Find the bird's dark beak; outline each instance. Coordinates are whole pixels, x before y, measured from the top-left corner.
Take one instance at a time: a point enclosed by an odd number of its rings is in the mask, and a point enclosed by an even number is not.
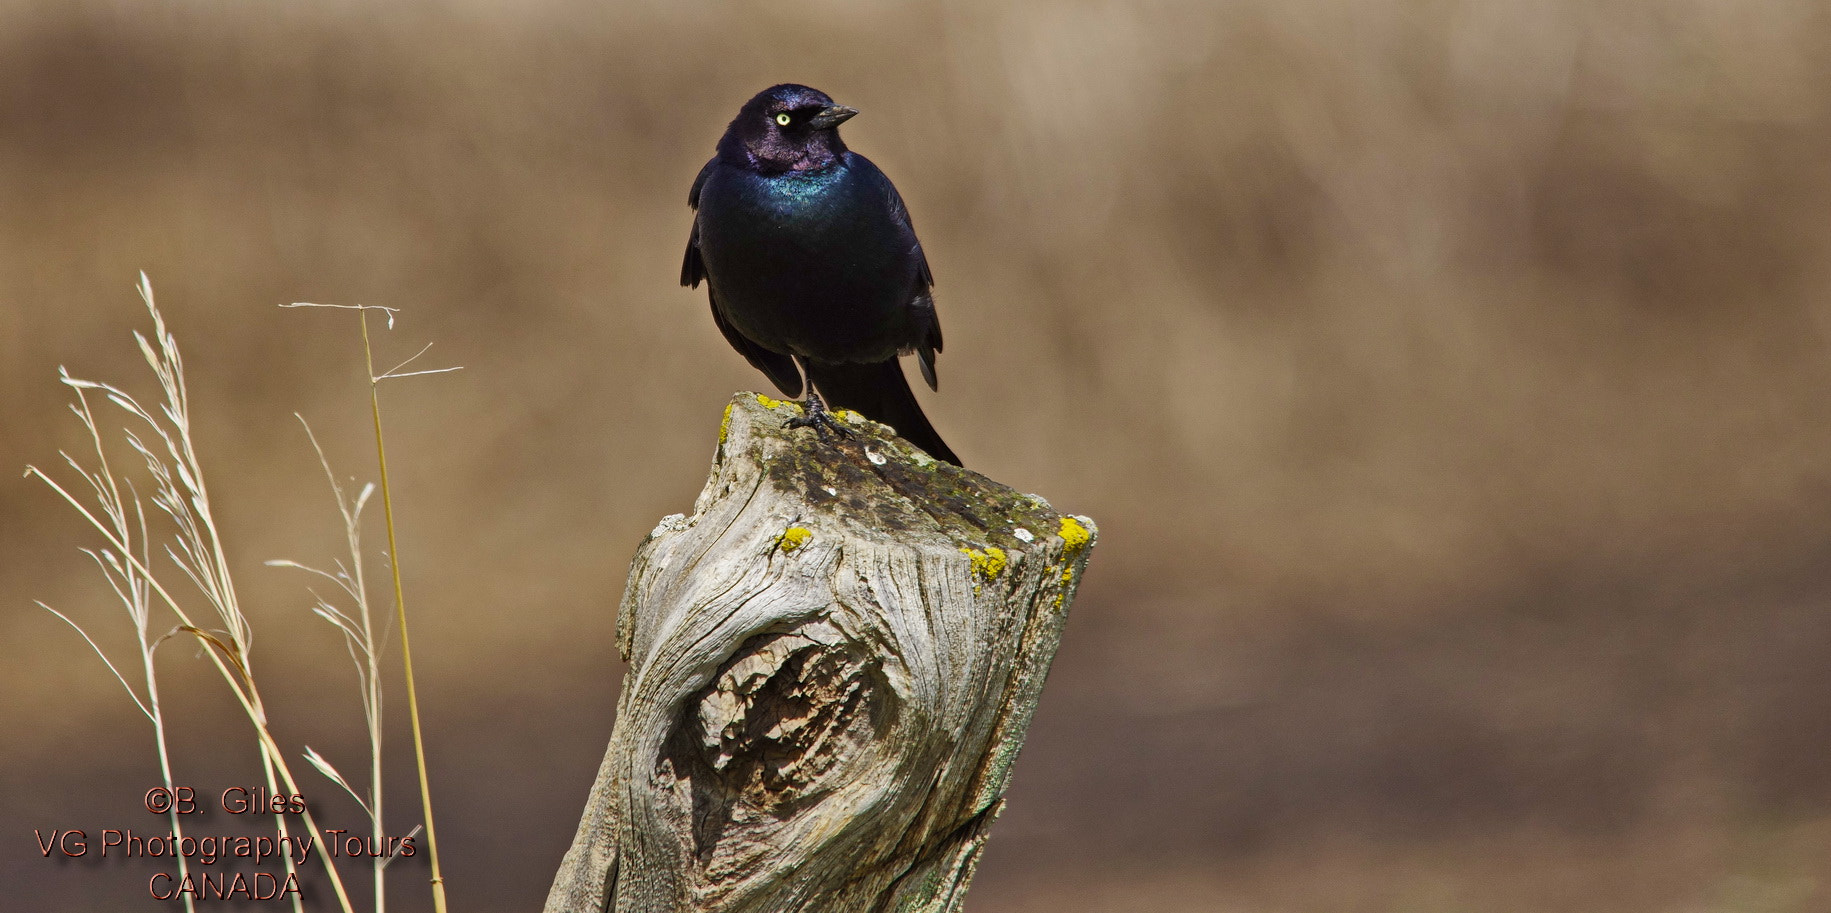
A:
[[[822,109],[812,118],[808,122],[809,126],[817,130],[831,129],[835,127],[859,113],[857,109],[842,105],[832,105]]]

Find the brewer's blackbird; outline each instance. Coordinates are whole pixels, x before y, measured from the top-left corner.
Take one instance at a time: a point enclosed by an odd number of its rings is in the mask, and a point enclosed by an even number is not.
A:
[[[828,412],[821,398],[889,425],[932,456],[959,465],[960,461],[927,421],[905,378],[897,356],[916,353],[926,382],[936,389],[935,356],[942,348],[942,337],[930,291],[934,279],[901,197],[889,179],[868,159],[847,149],[836,128],[858,112],[809,87],[783,83],[758,93],[741,108],[692,185],[687,202],[696,212],[682,270],[681,284],[694,287],[706,279],[715,322],[729,343],[789,397],[799,396],[807,379],[804,415],[793,424],[849,434]]]

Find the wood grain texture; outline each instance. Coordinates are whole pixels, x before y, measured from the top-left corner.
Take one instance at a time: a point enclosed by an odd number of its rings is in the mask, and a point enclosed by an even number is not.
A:
[[[728,406],[713,471],[690,516],[670,515],[644,540],[633,560],[619,619],[619,648],[629,663],[610,746],[545,908],[555,911],[785,913],[789,911],[939,913],[959,908],[1027,729],[1096,534],[1092,521],[1058,514],[1045,502],[926,456],[876,424],[846,413],[853,436],[824,440],[808,429],[785,429],[800,407],[743,393]]]

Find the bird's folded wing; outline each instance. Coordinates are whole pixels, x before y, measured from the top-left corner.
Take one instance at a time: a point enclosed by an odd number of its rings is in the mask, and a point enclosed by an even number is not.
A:
[[[755,367],[766,375],[786,397],[800,397],[803,387],[800,372],[790,356],[774,352],[763,348],[743,335],[727,321],[720,308],[716,288],[708,290],[711,307],[717,326],[729,343]]]

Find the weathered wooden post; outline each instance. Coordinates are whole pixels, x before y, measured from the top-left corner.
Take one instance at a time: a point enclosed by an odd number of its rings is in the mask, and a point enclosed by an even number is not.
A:
[[[628,665],[613,735],[573,844],[562,862],[545,909],[626,913],[825,913],[958,910],[1006,786],[1096,535],[1091,520],[1057,514],[1047,503],[926,456],[854,413],[845,416],[853,436],[824,442],[809,430],[784,428],[800,407],[743,393],[728,406],[714,467],[690,517],[669,516],[644,540],[633,560],[619,619],[619,647]]]

